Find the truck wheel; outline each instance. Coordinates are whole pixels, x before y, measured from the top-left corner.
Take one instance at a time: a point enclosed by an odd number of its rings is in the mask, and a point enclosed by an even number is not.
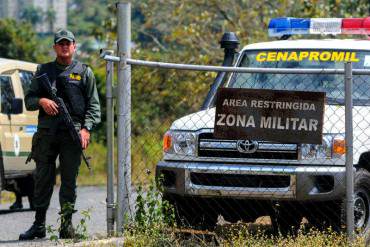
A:
[[[188,227],[201,230],[212,229],[214,228],[217,222],[217,215],[208,204],[208,203],[201,199],[202,198],[183,197],[171,195],[164,195],[164,199],[168,201],[174,208],[175,218],[178,226],[183,227]]]
[[[362,233],[367,233],[370,228],[370,222],[369,218],[370,214],[370,174],[367,170],[363,169],[359,169],[356,173],[354,185],[354,226],[357,232]]]
[[[355,192],[354,205],[354,214],[355,228],[360,231],[367,231],[369,227],[369,194],[370,192],[363,189],[360,189]]]
[[[280,234],[285,235],[289,234],[292,235],[296,235],[297,231],[299,230],[300,224],[302,220],[302,216],[299,212],[298,209],[290,205],[280,205],[276,207],[275,206],[270,216],[272,224],[273,230],[276,235],[280,233]]]
[[[13,183],[9,183],[6,189],[15,193],[23,197],[23,196],[27,196],[29,201],[30,209],[33,210],[34,208],[33,202],[34,194],[34,183],[33,176],[31,175],[27,175],[29,176],[14,179],[14,181]]]
[[[370,229],[370,174],[367,170],[363,169],[358,169],[355,174],[354,187],[354,227],[356,232],[360,234],[366,234]],[[330,205],[326,208],[322,208],[317,205],[315,210],[316,214],[310,213],[309,221],[314,223],[314,226],[320,229],[326,230],[329,225],[336,231],[340,231],[344,230],[342,226],[346,226],[346,201],[345,199],[341,202],[326,202],[327,205]]]

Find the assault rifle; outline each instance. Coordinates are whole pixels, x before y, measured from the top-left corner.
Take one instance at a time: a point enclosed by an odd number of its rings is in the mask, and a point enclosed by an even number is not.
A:
[[[74,125],[73,121],[69,112],[62,98],[58,97],[56,94],[57,91],[56,88],[52,88],[51,84],[48,77],[46,73],[36,77],[36,79],[46,91],[48,95],[58,106],[59,116],[60,116],[69,132],[69,133],[73,140],[78,146],[80,148],[83,159],[87,166],[91,173],[91,167],[89,161],[90,157],[86,157],[81,145],[81,137]]]

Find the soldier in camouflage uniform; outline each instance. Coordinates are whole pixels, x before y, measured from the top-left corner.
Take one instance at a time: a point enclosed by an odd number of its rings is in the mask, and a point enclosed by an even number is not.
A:
[[[61,185],[59,195],[62,219],[59,234],[59,238],[74,238],[74,232],[72,224],[72,215],[76,198],[76,181],[81,160],[81,149],[72,139],[62,120],[58,116],[58,105],[48,97],[46,92],[35,78],[39,75],[46,73],[52,85],[57,91],[57,96],[63,99],[72,118],[76,129],[80,132],[82,149],[87,148],[90,138],[90,132],[100,121],[100,106],[94,74],[88,66],[72,59],[76,49],[76,44],[74,34],[67,30],[60,30],[55,34],[53,47],[56,54],[56,60],[39,66],[30,87],[25,96],[25,103],[27,110],[39,110],[38,123],[38,128],[32,139],[32,158],[36,161],[34,205],[36,211],[35,221],[29,230],[19,236],[19,240],[28,240],[36,238],[42,238],[46,236],[45,223],[46,213],[51,199],[56,173],[56,159],[59,154],[59,161],[61,180]]]

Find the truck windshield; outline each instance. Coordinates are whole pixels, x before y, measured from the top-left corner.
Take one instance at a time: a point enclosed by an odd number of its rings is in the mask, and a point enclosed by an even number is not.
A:
[[[263,51],[260,50],[256,51],[245,51],[241,57],[238,67],[271,68],[318,69],[322,68],[339,69],[343,69],[345,61],[351,61],[353,65],[353,69],[370,69],[370,51],[317,50],[269,50]],[[234,73],[227,87],[236,88],[269,89],[296,91],[313,91],[326,92],[327,100],[327,104],[344,104],[344,74],[282,74],[260,73]],[[366,75],[353,75],[353,97],[354,105],[370,105],[370,76]]]

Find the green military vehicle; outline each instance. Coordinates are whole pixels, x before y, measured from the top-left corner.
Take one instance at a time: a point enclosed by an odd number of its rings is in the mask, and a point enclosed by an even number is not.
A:
[[[0,185],[1,191],[4,190],[12,191],[24,196],[32,197],[33,191],[33,182],[32,173],[36,164],[32,161],[27,164],[25,162],[31,150],[32,138],[37,129],[37,121],[38,111],[31,112],[26,110],[24,103],[24,98],[25,92],[29,86],[32,78],[37,67],[37,64],[21,61],[0,58]]]

